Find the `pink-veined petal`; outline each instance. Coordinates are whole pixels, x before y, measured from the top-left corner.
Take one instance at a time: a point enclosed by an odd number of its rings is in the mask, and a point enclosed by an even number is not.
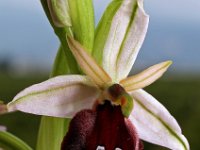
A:
[[[152,143],[166,147],[175,150],[189,150],[189,145],[187,140],[182,134],[182,132],[177,122],[173,116],[168,112],[166,108],[153,97],[142,89],[129,93],[133,96],[134,102],[134,108],[132,114],[130,115],[130,119],[135,126],[138,132],[140,138],[151,143]]]
[[[70,37],[68,37],[68,43],[71,50],[79,65],[86,75],[87,74],[93,81],[93,82],[101,88],[105,88],[103,87],[110,82],[112,81],[108,74],[106,73],[102,67],[98,65],[92,56],[87,53],[87,52],[79,42],[74,39]]]
[[[151,84],[161,77],[172,63],[171,61],[166,61],[152,66],[137,74],[129,77],[121,81],[120,80],[120,84],[124,87],[126,91],[130,92],[135,90],[143,88]]]
[[[14,97],[13,101],[7,105],[8,111],[15,111],[17,110],[25,112],[30,113],[41,115],[51,116],[58,117],[73,117],[74,114],[83,109],[92,108],[93,104],[99,95],[99,91],[96,87],[91,85],[90,80],[86,76],[76,75],[68,75],[66,76],[60,76],[56,77],[35,85],[33,85],[27,88]]]
[[[119,9],[113,18],[109,33],[104,47],[103,54],[103,67],[107,73],[111,76],[113,80],[117,82],[126,77],[129,73],[136,58],[140,48],[144,40],[146,33],[148,25],[148,22],[149,18],[144,11],[143,6],[143,1],[141,0],[124,0]]]

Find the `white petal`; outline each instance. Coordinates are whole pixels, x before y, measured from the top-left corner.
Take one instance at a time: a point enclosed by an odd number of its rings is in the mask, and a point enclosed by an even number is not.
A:
[[[90,81],[87,77],[78,75],[69,75],[67,76],[60,76],[50,79],[46,81],[29,87],[24,90],[17,95],[13,100],[13,101],[8,104],[8,111],[12,111],[19,110],[24,112],[42,115],[60,117],[71,117],[77,112],[83,109],[92,108],[93,103],[97,99],[99,92],[96,87],[90,85]]]
[[[143,71],[142,72],[127,78],[121,81],[120,80],[120,84],[124,87],[126,91],[130,92],[135,90],[143,88],[151,84],[161,77],[168,68],[172,63],[171,61],[166,61],[152,66]]]
[[[135,101],[134,106],[134,108],[132,114],[130,115],[130,119],[134,125],[135,125],[138,132],[140,138],[146,141],[159,145],[175,150],[189,150],[189,145],[186,138],[183,136],[180,128],[176,120],[171,115],[164,106],[149,94],[143,90],[138,90],[130,93]]]
[[[143,4],[142,0],[124,0],[121,6],[114,17],[112,21],[112,23],[104,49],[103,58],[103,67],[106,71],[112,78],[114,80],[117,82],[122,79],[126,77],[130,71],[135,60],[139,50],[144,40],[144,38],[146,34],[148,23],[149,18],[145,13],[143,9],[142,2]]]
[[[143,9],[143,1],[141,0],[137,0],[138,2],[138,7],[133,21],[127,35],[120,52],[118,56],[118,60],[116,65],[117,67],[117,71],[116,72],[118,73],[116,78],[117,78],[118,81],[122,79],[126,78],[130,71],[135,61],[139,51],[142,45],[147,31],[149,19],[149,18],[148,14],[147,16]]]

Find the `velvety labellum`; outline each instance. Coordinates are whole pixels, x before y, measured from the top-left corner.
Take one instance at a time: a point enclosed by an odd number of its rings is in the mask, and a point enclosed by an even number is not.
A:
[[[104,147],[107,150],[123,149],[124,150],[142,150],[143,148],[138,136],[135,128],[128,119],[125,119],[123,115],[121,110],[121,106],[115,106],[111,105],[110,101],[105,101],[105,103],[97,106],[95,110],[85,110],[81,111],[75,115],[70,124],[69,130],[62,143],[62,150],[94,150],[98,148],[98,146]]]

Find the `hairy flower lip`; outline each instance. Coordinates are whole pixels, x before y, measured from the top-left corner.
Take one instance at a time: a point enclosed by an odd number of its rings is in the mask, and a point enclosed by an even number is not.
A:
[[[124,150],[140,150],[142,145],[141,144],[139,138],[135,129],[128,119],[124,119],[121,110],[120,106],[115,106],[111,105],[110,101],[105,101],[105,103],[97,106],[95,110],[83,110],[75,115],[70,124],[69,131],[65,137],[62,143],[62,150],[75,148],[80,149],[80,148],[85,149],[91,150],[95,149],[101,145],[105,147],[105,149],[110,149],[120,148]]]

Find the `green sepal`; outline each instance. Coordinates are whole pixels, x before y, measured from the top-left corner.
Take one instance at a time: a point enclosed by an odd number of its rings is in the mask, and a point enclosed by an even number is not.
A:
[[[74,38],[78,41],[87,49],[89,53],[91,53],[93,48],[95,24],[94,21],[94,16],[93,1],[91,0],[68,0],[69,5],[69,9],[72,23],[72,30],[74,34]]]
[[[114,16],[118,10],[121,5],[123,1],[124,0],[113,0],[108,6],[105,11],[95,31],[95,36],[93,52],[92,54],[98,63],[98,64],[102,64],[103,55],[103,51],[105,43],[107,39],[107,37],[109,33],[112,22],[112,20]]]
[[[0,149],[2,148],[4,150],[31,150],[33,149],[29,146],[23,141],[10,133],[5,131],[0,131]]]

